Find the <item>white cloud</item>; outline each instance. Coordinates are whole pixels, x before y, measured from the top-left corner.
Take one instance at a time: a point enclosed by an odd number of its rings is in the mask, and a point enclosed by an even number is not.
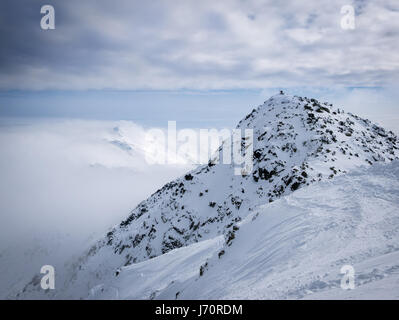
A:
[[[1,196],[0,206],[1,216],[1,244],[17,235],[25,236],[28,230],[35,232],[44,232],[49,228],[73,232],[81,228],[85,235],[94,232],[104,231],[114,223],[118,223],[139,201],[143,200],[159,187],[173,178],[186,172],[192,166],[188,164],[157,166],[148,164],[145,160],[144,129],[130,122],[119,122],[72,120],[35,121],[30,119],[29,124],[15,125],[1,125],[0,130],[0,146],[2,150],[2,156],[0,160],[0,170],[2,178],[0,182]]]
[[[119,1],[113,6],[103,2],[95,7],[86,3],[70,1],[59,5],[58,9],[64,17],[59,23],[53,33],[36,33],[31,47],[26,48],[27,52],[19,52],[25,45],[26,39],[16,39],[21,48],[14,48],[15,42],[9,44],[17,57],[23,53],[23,59],[11,61],[9,67],[0,74],[0,89],[172,89],[189,88],[201,89],[256,88],[306,85],[333,86],[379,86],[397,83],[399,67],[399,3],[395,1],[353,1],[356,13],[356,30],[344,30],[340,28],[341,5],[347,5],[348,1],[257,1],[155,1],[146,4],[140,1]]]
[[[131,209],[167,182],[185,173],[191,166],[182,164],[161,166],[149,165],[145,162],[143,150],[133,148],[142,145],[143,128],[132,123],[122,122],[106,122],[77,120],[35,121],[25,122],[21,120],[19,124],[12,124],[2,121],[0,128],[0,147],[1,151],[0,164],[0,274],[0,297],[3,290],[7,292],[7,286],[17,283],[16,279],[23,278],[27,279],[39,271],[41,265],[56,263],[58,271],[72,254],[77,254],[88,246],[88,242],[98,239],[111,227],[127,217]],[[132,150],[111,142],[119,138],[122,142],[126,137],[133,146]],[[124,127],[123,137],[115,128]]]

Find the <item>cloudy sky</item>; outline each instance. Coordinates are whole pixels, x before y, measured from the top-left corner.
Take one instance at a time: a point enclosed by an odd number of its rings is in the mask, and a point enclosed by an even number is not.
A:
[[[127,0],[107,1],[44,1],[54,6],[56,15],[56,29],[44,31],[40,27],[40,8],[45,2],[36,0],[1,1],[1,28],[2,49],[0,54],[1,70],[0,85],[2,89],[58,89],[62,90],[111,89],[135,90],[140,89],[213,89],[258,88],[306,85],[339,86],[378,86],[390,84],[397,79],[399,64],[399,4],[397,0],[322,1],[279,1],[251,0],[199,1],[181,0],[144,2]],[[354,31],[341,29],[341,7],[348,4],[353,5],[356,15]]]
[[[351,102],[346,109],[363,107],[366,116],[376,105],[367,101],[383,99],[384,107],[396,107],[399,74],[399,2],[395,0],[316,0],[299,1],[237,0],[211,1],[169,0],[139,1],[123,0],[75,1],[3,0],[0,4],[0,116],[54,116],[131,119],[147,125],[166,123],[167,117],[189,123],[191,118],[203,120],[202,125],[212,120],[219,125],[232,125],[249,110],[282,87],[292,94],[306,94],[340,103]],[[40,9],[43,4],[52,4],[55,9],[55,30],[42,30]],[[355,11],[355,29],[349,30],[341,28],[341,8],[345,5],[352,5]]]

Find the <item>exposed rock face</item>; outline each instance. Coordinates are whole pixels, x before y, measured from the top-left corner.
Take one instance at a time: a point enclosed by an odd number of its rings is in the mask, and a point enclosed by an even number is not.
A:
[[[239,122],[237,129],[253,129],[253,171],[246,176],[234,175],[234,165],[216,164],[211,163],[199,167],[191,172],[167,184],[135,208],[126,219],[112,229],[72,266],[70,280],[65,281],[66,288],[73,282],[74,288],[68,291],[71,297],[76,298],[76,294],[98,285],[102,277],[112,274],[118,275],[118,268],[155,257],[177,248],[224,234],[227,241],[234,235],[236,224],[244,218],[258,205],[269,203],[302,187],[318,181],[331,179],[361,165],[368,166],[376,162],[388,162],[399,157],[398,140],[394,134],[364,119],[313,99],[281,94],[272,97]],[[218,152],[222,152],[223,145]]]
[[[181,178],[167,184],[133,210],[128,218],[111,230],[101,245],[108,246],[118,255],[122,256],[125,265],[145,260],[197,241],[209,238],[221,233],[228,233],[234,225],[249,213],[252,208],[262,203],[270,202],[299,188],[317,181],[331,179],[335,176],[346,172],[354,167],[392,160],[398,157],[398,141],[395,135],[359,117],[335,108],[329,104],[306,98],[279,94],[271,98],[252,112],[238,124],[237,128],[254,130],[254,140],[253,171],[248,176],[235,176],[232,165],[210,164],[200,167]]]

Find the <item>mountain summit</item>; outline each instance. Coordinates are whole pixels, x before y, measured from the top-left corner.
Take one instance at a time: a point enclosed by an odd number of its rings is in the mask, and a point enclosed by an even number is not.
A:
[[[325,103],[304,97],[290,96],[281,93],[272,97],[254,110],[238,123],[237,129],[253,129],[253,170],[247,175],[234,175],[234,165],[208,163],[167,184],[135,208],[126,219],[109,231],[106,236],[95,244],[73,267],[73,278],[76,285],[74,292],[98,285],[102,277],[109,275],[118,276],[119,268],[156,257],[175,249],[223,235],[228,245],[234,239],[238,223],[255,210],[260,205],[268,204],[301,188],[320,181],[326,181],[361,166],[368,166],[378,162],[389,162],[399,157],[397,138],[392,131],[387,131],[369,121]],[[222,145],[218,152],[224,151]]]
[[[191,243],[211,238],[218,234],[227,233],[257,205],[270,202],[314,182],[333,178],[355,167],[393,160],[399,155],[396,136],[367,120],[335,108],[330,104],[307,98],[279,94],[272,97],[240,121],[237,128],[254,130],[253,169],[251,174],[244,176],[235,176],[231,165],[209,163],[166,185],[140,204],[131,213],[129,217],[109,232],[106,239],[101,242],[97,248],[110,247],[116,255],[120,255],[125,265],[145,260]]]

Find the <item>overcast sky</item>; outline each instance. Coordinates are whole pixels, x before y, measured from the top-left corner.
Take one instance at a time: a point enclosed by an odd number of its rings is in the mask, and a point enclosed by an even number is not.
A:
[[[0,5],[0,116],[44,116],[126,119],[136,120],[145,125],[166,123],[168,117],[189,123],[193,118],[203,120],[202,126],[227,118],[221,125],[231,125],[282,87],[293,94],[306,94],[321,98],[328,97],[332,102],[343,103],[345,108],[350,110],[361,105],[366,116],[375,108],[375,101],[383,97],[378,106],[385,115],[396,108],[399,74],[399,1],[395,0],[331,0],[281,1],[255,0],[194,1],[188,0],[150,1],[118,0],[113,1],[1,0]],[[45,4],[52,4],[55,9],[55,30],[42,30],[40,7]],[[355,30],[346,30],[341,27],[342,5],[352,5],[355,10]]]
[[[399,2],[395,0],[352,1],[348,0],[278,1],[253,0],[195,1],[186,0],[152,1],[119,0],[115,1],[74,1],[2,0],[0,6],[0,28],[2,44],[0,54],[0,85],[2,89],[179,89],[213,89],[256,88],[307,85],[314,86],[379,86],[389,84],[398,79],[399,59]],[[56,17],[56,30],[42,30],[40,26],[40,7],[48,3],[54,5]],[[353,3],[356,15],[354,31],[341,29],[341,6]]]

